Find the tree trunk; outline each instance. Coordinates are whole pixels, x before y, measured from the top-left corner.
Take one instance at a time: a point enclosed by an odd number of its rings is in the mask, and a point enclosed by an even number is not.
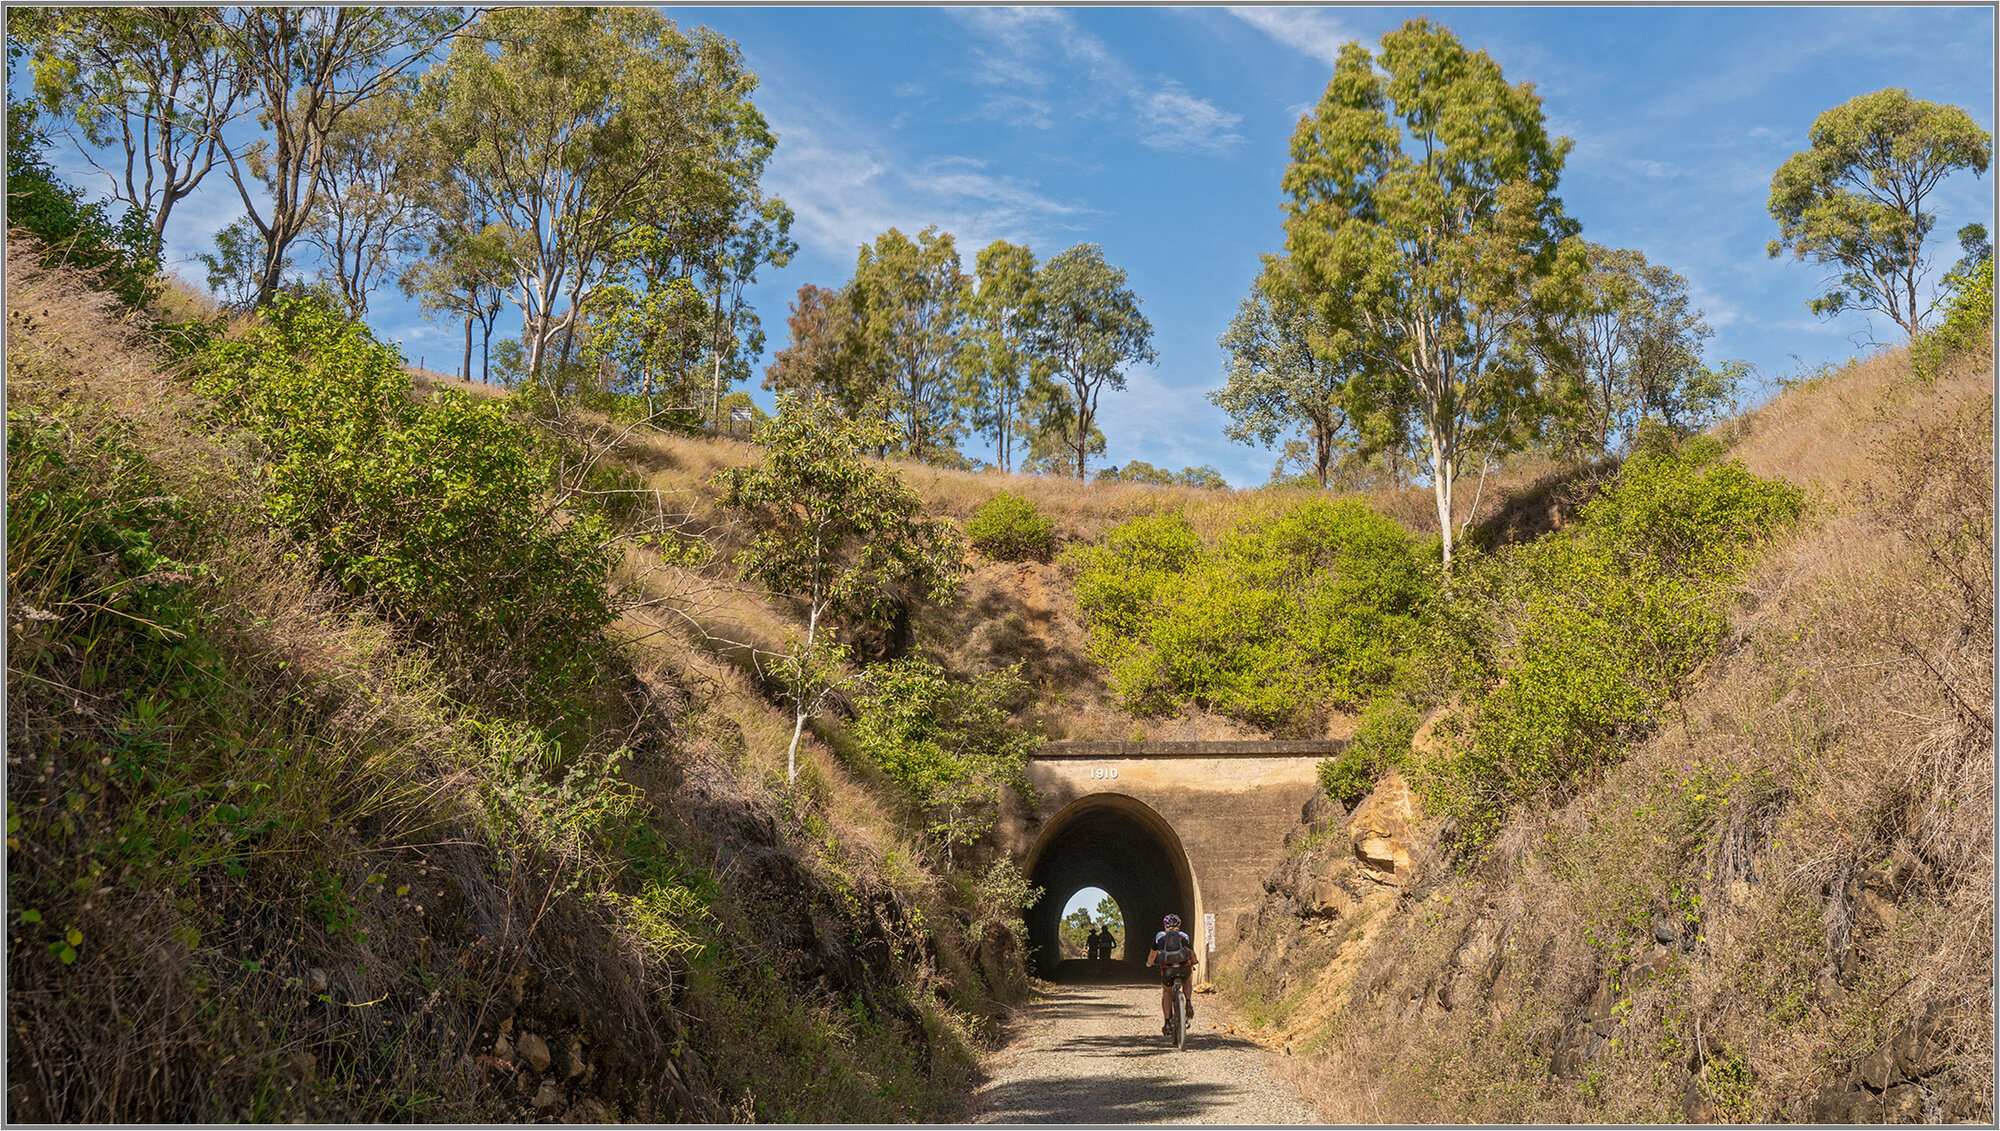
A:
[[[531,381],[541,380],[541,369],[545,344],[545,338],[540,325],[541,320],[530,315],[525,321],[524,333],[529,342],[529,355],[527,361],[527,378]]]
[[[464,321],[465,342],[461,378],[469,383],[471,379],[471,365],[473,349],[473,318],[471,314],[467,314]]]
[[[1431,439],[1434,493],[1441,526],[1441,538],[1443,569],[1447,580],[1451,577],[1453,562],[1453,539],[1452,498],[1455,475],[1455,452],[1448,456],[1445,452],[1445,443],[1434,435]]]
[[[1076,440],[1074,449],[1076,454],[1076,476],[1079,481],[1085,480],[1087,456],[1089,445],[1089,434],[1094,415],[1087,407],[1084,394],[1084,388],[1081,383],[1073,382],[1073,388],[1077,397],[1077,417]]]

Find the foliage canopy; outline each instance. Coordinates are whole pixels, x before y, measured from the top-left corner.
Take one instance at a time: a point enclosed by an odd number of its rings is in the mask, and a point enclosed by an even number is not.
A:
[[[1529,84],[1509,85],[1485,51],[1468,52],[1448,30],[1417,18],[1384,36],[1378,56],[1357,42],[1345,46],[1318,106],[1298,123],[1286,174],[1286,251],[1333,330],[1323,348],[1331,358],[1354,355],[1375,386],[1366,399],[1413,418],[1421,425],[1449,572],[1453,545],[1452,489],[1470,452],[1517,444],[1535,422],[1532,374],[1510,361],[1505,347],[1529,328],[1545,283],[1555,272],[1558,255],[1581,255],[1554,189],[1571,142],[1546,134],[1539,98]]]
[[[1072,549],[1078,605],[1089,620],[1091,654],[1109,667],[1112,685],[1126,705],[1143,712],[1164,712],[1188,702],[1274,730],[1307,728],[1317,710],[1364,703],[1393,672],[1395,659],[1430,599],[1431,580],[1423,544],[1358,500],[1314,500],[1269,519],[1246,522],[1211,548],[1203,545],[1182,513],[1141,517],[1112,528],[1100,544]]]
[[[1922,248],[1937,218],[1924,210],[1924,200],[1948,174],[1964,168],[1983,174],[1991,160],[1991,137],[1964,109],[1911,98],[1907,90],[1890,88],[1856,97],[1817,116],[1810,131],[1811,147],[1790,157],[1773,175],[1768,208],[1781,233],[1766,249],[1773,259],[1789,248],[1798,258],[1833,266],[1838,273],[1825,293],[1808,304],[1815,314],[1831,316],[1852,308],[1884,314],[1912,338],[1922,329],[1932,303],[1919,293],[1927,265]]]

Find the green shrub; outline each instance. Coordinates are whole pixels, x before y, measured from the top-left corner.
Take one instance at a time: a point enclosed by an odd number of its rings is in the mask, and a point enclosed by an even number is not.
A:
[[[1939,324],[1915,340],[1912,348],[1913,362],[1920,376],[1933,379],[1945,361],[1990,340],[1991,335],[1994,282],[1992,260],[1990,254],[1966,273],[1950,275],[1945,280],[1948,292]]]
[[[1994,283],[1992,258],[1988,255],[1968,275],[1953,275],[1946,280],[1951,292],[1939,330],[1949,348],[1964,349],[1987,339],[1992,320]]]
[[[1319,764],[1320,787],[1329,797],[1344,801],[1355,801],[1372,790],[1376,781],[1383,773],[1404,763],[1422,717],[1420,712],[1403,696],[1385,695],[1372,702],[1364,712],[1354,737],[1339,754]]]
[[[1034,501],[1006,492],[1001,492],[980,506],[967,522],[967,536],[972,546],[990,558],[1001,561],[1048,560],[1054,546],[1053,521],[1041,514]]]
[[[218,402],[225,417],[248,427],[268,449],[266,504],[271,520],[314,549],[321,567],[350,593],[364,596],[418,639],[466,659],[461,667],[520,705],[569,703],[589,680],[592,641],[612,616],[603,588],[612,560],[604,520],[589,512],[553,517],[551,456],[533,427],[510,417],[505,402],[476,400],[450,390],[431,402],[413,401],[400,355],[343,315],[311,300],[282,297],[243,341],[217,344],[204,355],[197,388]]]
[[[1038,733],[1024,732],[1010,720],[1008,705],[1025,687],[1018,666],[966,679],[952,677],[930,661],[912,657],[870,669],[868,690],[860,697],[861,712],[849,730],[860,752],[882,768],[921,815],[923,835],[946,853],[977,838],[993,826],[1003,786],[1027,791],[1026,761],[1042,741]]]
[[[1110,529],[1102,544],[1077,546],[1064,555],[1076,569],[1075,593],[1079,606],[1091,620],[1091,648],[1100,660],[1112,665],[1134,646],[1151,621],[1171,602],[1188,569],[1204,555],[1204,549],[1184,514],[1171,512],[1135,518]]]
[[[50,139],[37,125],[35,108],[32,102],[8,101],[7,178],[7,223],[10,228],[23,230],[41,241],[43,266],[65,263],[93,275],[128,307],[141,307],[157,293],[159,260],[150,229],[141,213],[128,207],[117,222],[109,218],[105,202],[84,202],[82,192],[63,183],[43,155]]]
[[[1103,545],[1073,551],[1078,604],[1090,621],[1091,652],[1110,669],[1111,683],[1130,708],[1153,713],[1189,702],[1269,728],[1299,727],[1320,708],[1363,703],[1390,679],[1429,599],[1430,579],[1420,542],[1358,500],[1328,501],[1319,498],[1272,519],[1250,522],[1224,537],[1213,551],[1203,547],[1181,514],[1137,518],[1112,530]]]
[[[1495,607],[1508,643],[1494,659],[1500,679],[1472,716],[1467,741],[1448,757],[1423,767],[1421,786],[1434,808],[1456,815],[1468,840],[1493,827],[1509,805],[1528,798],[1564,796],[1653,726],[1661,709],[1684,691],[1689,678],[1723,638],[1732,589],[1759,543],[1800,515],[1803,496],[1792,485],[1755,479],[1737,461],[1720,461],[1721,445],[1705,437],[1680,446],[1637,452],[1603,494],[1582,509],[1580,525],[1522,548],[1511,562]]]

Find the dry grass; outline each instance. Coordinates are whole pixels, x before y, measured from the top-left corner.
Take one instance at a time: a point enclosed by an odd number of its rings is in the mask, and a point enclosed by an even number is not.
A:
[[[224,317],[227,312],[222,303],[200,285],[175,274],[161,276],[162,288],[155,300],[155,309],[166,321],[209,320]]]
[[[1923,383],[1912,374],[1907,350],[1889,350],[1790,387],[1766,405],[1723,428],[1733,451],[1753,474],[1787,480],[1816,491],[1835,506],[1852,502],[1854,490],[1875,472],[1875,445],[1903,424],[1913,409],[1920,410],[1923,403],[1950,403],[1991,388],[1992,360],[1990,354],[1958,358],[1935,383]]]

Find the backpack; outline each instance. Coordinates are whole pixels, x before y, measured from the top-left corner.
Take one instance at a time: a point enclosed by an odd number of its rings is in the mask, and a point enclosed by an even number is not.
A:
[[[1160,949],[1160,963],[1166,966],[1187,964],[1190,960],[1190,941],[1185,933],[1179,930],[1164,931]]]

